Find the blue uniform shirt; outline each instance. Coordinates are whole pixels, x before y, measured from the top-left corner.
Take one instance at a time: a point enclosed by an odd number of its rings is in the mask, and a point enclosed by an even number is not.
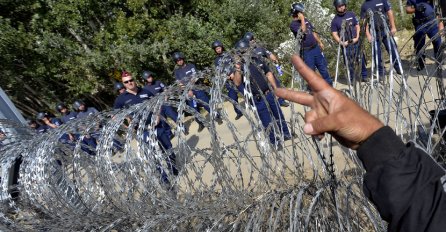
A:
[[[49,126],[45,124],[44,125],[40,125],[36,130],[38,134],[44,133],[51,129],[54,129]],[[50,121],[57,126],[61,126],[63,124],[59,119],[55,118],[51,118]]]
[[[114,107],[115,109],[119,109],[131,106],[142,102],[149,99],[154,96],[151,92],[145,89],[141,88],[138,87],[137,93],[138,94],[134,95],[128,92],[127,91],[119,95],[116,99],[114,103]]]
[[[313,34],[313,30],[314,28],[310,22],[306,19],[305,18],[306,30],[302,43],[303,48],[309,48],[314,46],[317,44],[317,40],[315,38]],[[296,37],[299,30],[301,27],[301,21],[299,20],[293,20],[290,25],[290,28],[294,35]]]
[[[272,53],[268,50],[262,47],[259,46],[257,47],[253,50],[254,54],[255,54],[259,57],[262,57],[269,58],[269,57]]]
[[[424,11],[422,12],[416,10],[415,13],[414,17],[417,19],[423,19],[431,17],[435,17],[435,12],[433,4],[426,0],[407,0],[406,5],[408,6],[412,6],[416,9],[417,9],[417,6],[424,6]]]
[[[88,107],[87,110],[78,112],[77,118],[83,118],[88,116],[99,112],[96,108],[92,107]]]
[[[341,15],[337,14],[333,19],[331,23],[331,32],[337,32],[339,37],[341,37],[342,24],[345,19],[346,24],[344,37],[344,41],[352,40],[356,37],[357,33],[356,29],[356,25],[358,25],[358,22],[354,13],[348,10],[345,14]]]
[[[364,19],[367,15],[367,10],[371,9],[374,12],[380,12],[385,15],[390,9],[391,11],[391,5],[389,1],[387,0],[367,0],[362,4],[361,9],[360,17]]]
[[[253,57],[252,61],[249,65],[249,71],[251,76],[250,83],[251,90],[253,95],[258,95],[261,93],[265,93],[269,88],[268,81],[266,75],[264,75],[270,72],[269,66],[257,58],[258,57]]]
[[[179,81],[184,84],[186,84],[193,75],[197,72],[196,68],[194,64],[189,64],[189,63],[182,67],[180,67],[174,70],[174,74],[177,81]]]
[[[223,52],[214,59],[214,64],[217,69],[219,66],[222,67],[222,71],[228,75],[228,76],[234,72],[234,68],[232,64],[233,62],[232,58],[227,55],[226,52]],[[221,60],[224,58],[226,60]]]
[[[76,118],[77,118],[77,113],[75,112],[67,112],[69,113],[61,117],[62,124],[63,123],[67,123],[67,122]]]
[[[145,85],[143,88],[149,91],[154,95],[156,95],[164,91],[165,85],[160,81],[154,81],[153,83],[149,85],[150,84]]]

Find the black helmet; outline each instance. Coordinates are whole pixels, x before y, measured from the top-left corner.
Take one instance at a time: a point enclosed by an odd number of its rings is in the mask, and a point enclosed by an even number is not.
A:
[[[243,37],[244,40],[248,41],[248,42],[253,40],[254,38],[254,34],[251,32],[246,32],[244,36]]]
[[[333,7],[338,7],[343,5],[347,5],[347,0],[334,0],[333,4],[335,6]]]
[[[76,100],[76,102],[75,100],[73,104],[73,108],[75,111],[79,111],[79,109],[81,105],[85,105],[85,103],[81,100]]]
[[[56,109],[59,113],[63,110],[62,109],[66,108],[67,110],[67,105],[66,107],[65,103],[59,103],[56,105]]]
[[[43,118],[47,117],[47,113],[41,112],[40,112],[36,115],[36,119],[39,120],[43,120]]]
[[[172,54],[172,59],[176,62],[179,60],[183,59],[183,61],[185,57],[184,56],[182,52],[176,52]]]
[[[142,74],[141,77],[145,80],[147,80],[151,75],[153,78],[153,73],[149,71],[145,70]]]
[[[125,88],[125,87],[122,82],[116,82],[114,85],[115,90],[118,91],[124,88]]]
[[[304,12],[305,8],[303,4],[301,3],[296,3],[296,2],[292,4],[291,7],[290,15],[297,15],[295,14],[300,13]]]
[[[221,41],[217,40],[212,43],[212,48],[214,49],[218,47],[220,47],[224,48],[224,47]]]
[[[249,41],[245,40],[246,39],[242,39],[240,40],[235,44],[235,48],[238,50],[245,51],[248,47],[249,49]]]

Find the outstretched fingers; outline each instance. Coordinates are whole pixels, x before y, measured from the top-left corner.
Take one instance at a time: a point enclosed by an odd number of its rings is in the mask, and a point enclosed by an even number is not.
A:
[[[307,93],[303,92],[298,92],[284,88],[277,88],[275,91],[276,96],[277,96],[286,100],[307,106],[311,106],[312,103],[314,99],[313,96]]]
[[[322,78],[315,72],[307,66],[301,58],[297,55],[293,55],[292,58],[292,62],[297,71],[298,71],[303,78],[309,85],[312,90],[313,91],[317,92],[327,88],[330,87],[326,81]]]

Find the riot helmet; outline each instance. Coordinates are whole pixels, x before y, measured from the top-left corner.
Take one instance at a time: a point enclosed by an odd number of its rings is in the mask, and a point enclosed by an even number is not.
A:
[[[249,47],[249,41],[245,40],[246,39],[242,39],[240,40],[235,44],[235,48],[241,52],[245,52]]]
[[[244,36],[243,35],[243,39],[249,42],[253,40],[254,40],[254,34],[251,32],[246,32]]]
[[[149,77],[153,77],[153,73],[147,70],[146,70],[142,73],[141,77],[145,80],[146,80],[146,82]]]
[[[83,104],[85,107],[85,103],[81,100],[77,100],[76,101],[75,100],[73,104],[73,108],[75,111],[79,111],[82,109],[80,109]]]
[[[38,120],[42,120],[49,115],[46,114],[48,113],[43,112],[39,112],[38,114],[37,112],[36,119]]]
[[[116,82],[114,85],[115,90],[118,91],[125,88],[125,87],[122,82]]]
[[[336,8],[343,5],[347,5],[347,0],[334,0],[333,5],[335,8]]]
[[[68,109],[66,105],[64,104],[66,103],[60,102],[62,103],[58,103],[56,106],[56,110],[60,113],[62,113],[63,108],[64,109]]]
[[[214,49],[218,47],[220,47],[224,48],[224,47],[221,41],[217,40],[212,43],[212,48]]]
[[[303,13],[305,9],[304,5],[302,3],[298,3],[294,2],[291,6],[291,7],[290,15],[297,15],[299,13]]]
[[[173,62],[177,62],[177,61],[185,58],[182,52],[176,52],[172,54],[172,59],[175,61]]]

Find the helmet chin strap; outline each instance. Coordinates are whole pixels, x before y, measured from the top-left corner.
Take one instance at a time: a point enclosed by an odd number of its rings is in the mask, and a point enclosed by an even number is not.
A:
[[[342,16],[343,15],[346,13],[346,9],[342,12],[337,11],[337,14]]]

